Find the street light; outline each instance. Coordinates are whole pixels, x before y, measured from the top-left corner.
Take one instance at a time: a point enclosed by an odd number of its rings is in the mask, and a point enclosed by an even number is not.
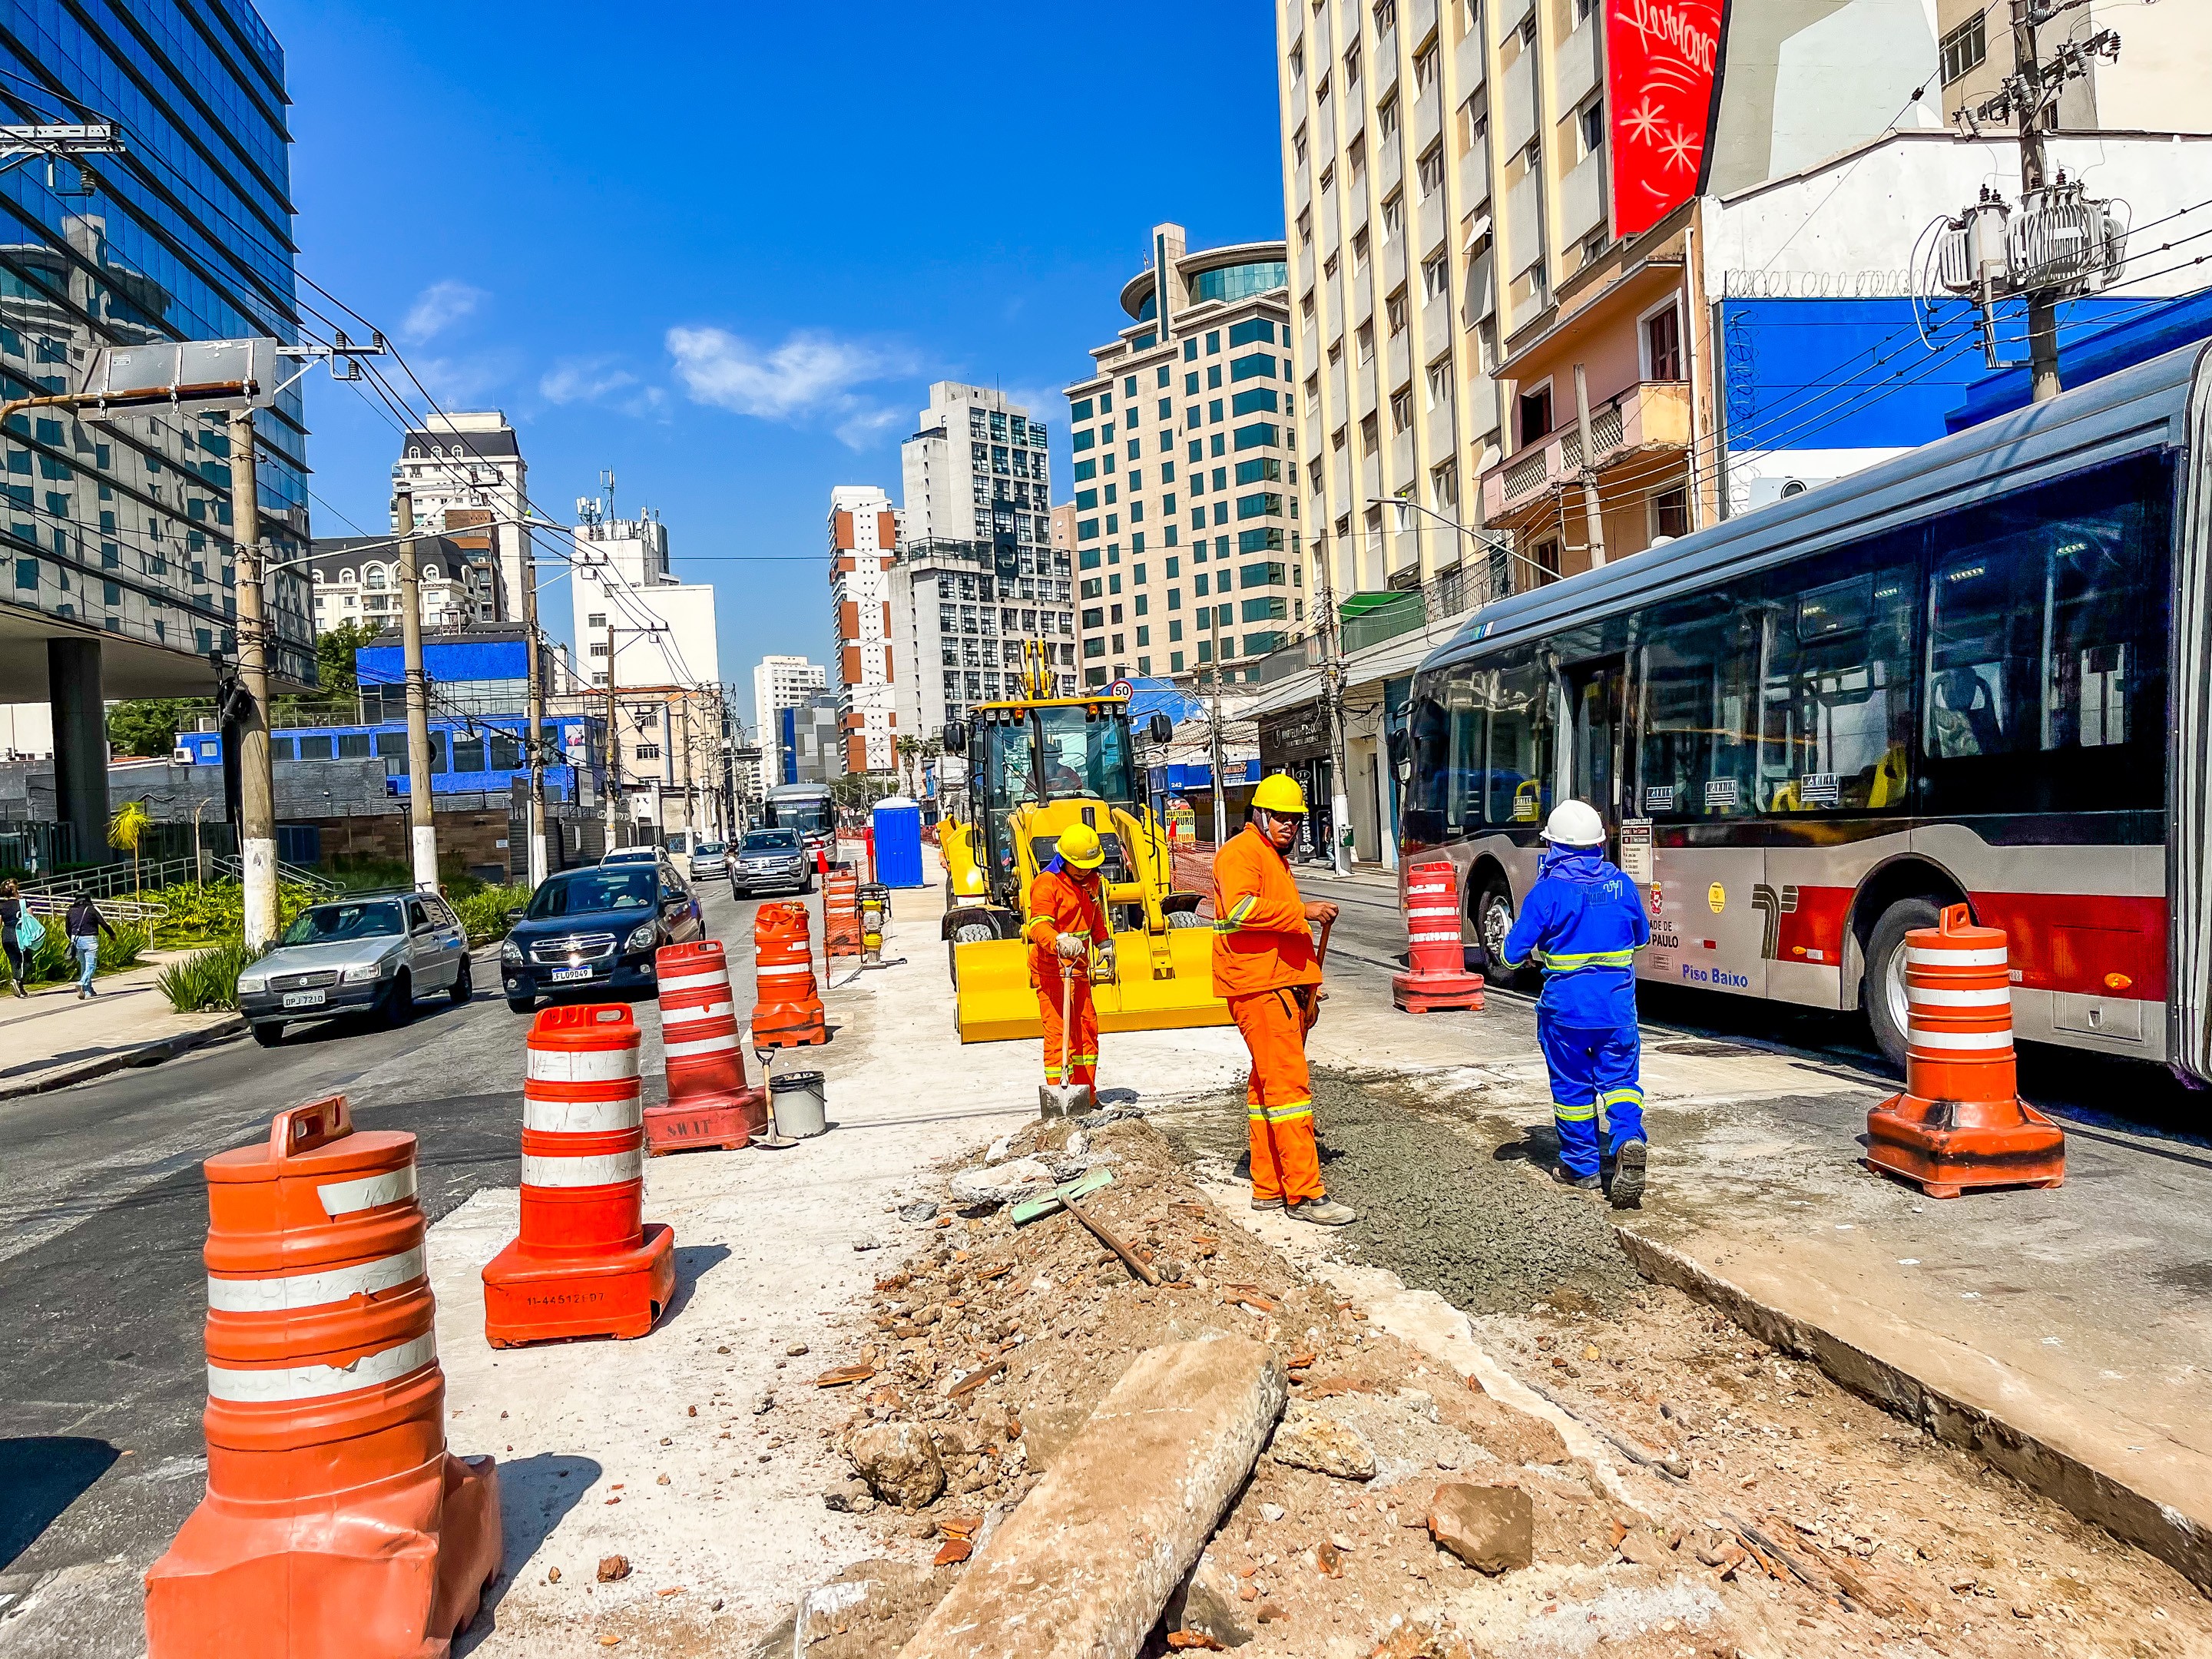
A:
[[[1395,529],[1401,534],[1411,528],[1413,514],[1419,513],[1475,541],[1477,544],[1526,565],[1538,575],[1540,586],[1558,580],[1558,574],[1516,550],[1507,532],[1488,531],[1468,526],[1446,514],[1420,504],[1404,493],[1384,497],[1371,498],[1364,504],[1369,507],[1389,506],[1396,517]]]

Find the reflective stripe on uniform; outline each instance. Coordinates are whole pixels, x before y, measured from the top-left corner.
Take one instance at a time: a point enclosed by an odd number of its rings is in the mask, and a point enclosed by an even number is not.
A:
[[[1557,975],[1572,972],[1589,967],[1633,967],[1635,948],[1632,946],[1602,951],[1582,953],[1547,952],[1545,956],[1544,965],[1547,973]]]
[[[207,1304],[211,1310],[240,1314],[274,1313],[322,1306],[379,1292],[422,1279],[426,1272],[424,1249],[418,1246],[375,1261],[315,1272],[261,1279],[207,1278]]]
[[[393,1382],[434,1362],[436,1357],[434,1333],[426,1333],[417,1338],[360,1358],[341,1367],[313,1364],[251,1370],[223,1368],[211,1364],[208,1366],[208,1392],[211,1399],[245,1403],[276,1402],[321,1398]]]
[[[1213,925],[1217,933],[1231,933],[1237,930],[1257,903],[1257,894],[1242,898],[1226,915],[1216,920]]]
[[[1625,1103],[1631,1103],[1641,1105],[1644,1097],[1640,1087],[1627,1087],[1604,1092],[1600,1098],[1601,1104],[1608,1107]]]
[[[1574,1122],[1595,1120],[1598,1110],[1595,1103],[1586,1103],[1577,1106],[1553,1101],[1554,1118],[1561,1121]]]

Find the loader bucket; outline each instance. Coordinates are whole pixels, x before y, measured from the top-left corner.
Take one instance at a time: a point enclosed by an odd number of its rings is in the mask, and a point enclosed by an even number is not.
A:
[[[1212,994],[1211,928],[1172,928],[1167,933],[1172,976],[1157,980],[1150,976],[1151,946],[1141,930],[1115,935],[1121,981],[1093,985],[1093,996],[1102,1033],[1226,1025],[1231,1022],[1224,1000]],[[1036,992],[1030,981],[1026,945],[1018,940],[995,940],[957,945],[954,953],[959,1034],[963,1043],[1041,1037],[1042,1028]]]

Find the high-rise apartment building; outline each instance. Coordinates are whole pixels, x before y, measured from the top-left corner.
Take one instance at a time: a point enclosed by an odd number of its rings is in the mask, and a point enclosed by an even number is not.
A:
[[[1151,264],[1123,286],[1120,303],[1132,321],[1112,343],[1093,349],[1094,374],[1069,387],[1080,662],[1084,685],[1095,688],[1132,675],[1195,673],[1202,682],[1236,680],[1304,623],[1308,592],[1302,559],[1284,244],[1269,241],[1188,252],[1182,226],[1155,227]]]
[[[780,710],[802,702],[809,694],[827,688],[827,670],[799,655],[773,654],[764,657],[753,670],[753,696],[754,728],[764,753],[774,753]],[[789,781],[778,776],[770,778],[770,783]]]
[[[491,620],[519,619],[529,543],[520,526],[527,500],[526,468],[514,429],[499,410],[431,415],[424,430],[408,432],[392,476],[411,485],[416,527],[438,532],[472,526],[491,544],[479,585],[489,596]],[[451,509],[474,509],[459,525],[448,522]]]
[[[900,732],[933,741],[973,703],[1016,694],[1024,641],[1035,639],[1048,646],[1060,684],[1072,692],[1076,682],[1074,623],[1068,557],[1053,550],[1047,425],[994,390],[944,381],[931,386],[931,403],[902,453],[905,505],[898,559],[890,572],[889,591]]]
[[[899,732],[892,682],[896,655],[892,644],[889,574],[898,544],[899,520],[888,494],[876,486],[840,486],[833,489],[829,529],[832,563],[830,580],[836,648],[834,658],[845,772],[880,773],[893,770]]]

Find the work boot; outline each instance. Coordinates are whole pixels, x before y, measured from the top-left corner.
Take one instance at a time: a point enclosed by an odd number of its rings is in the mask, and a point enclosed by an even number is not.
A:
[[[1285,1206],[1287,1214],[1292,1218],[1319,1225],[1333,1227],[1346,1225],[1357,1219],[1357,1213],[1349,1207],[1323,1196],[1291,1202]]]
[[[1647,1146],[1643,1140],[1632,1139],[1624,1143],[1617,1154],[1610,1199],[1613,1208],[1624,1210],[1639,1208],[1646,1184]]]
[[[1280,1196],[1270,1199],[1261,1198],[1255,1196],[1250,1202],[1250,1208],[1255,1212],[1280,1211],[1285,1207],[1285,1200]]]
[[[1599,1174],[1578,1175],[1563,1164],[1553,1164],[1549,1172],[1554,1182],[1580,1191],[1597,1191],[1601,1189],[1601,1181]]]

